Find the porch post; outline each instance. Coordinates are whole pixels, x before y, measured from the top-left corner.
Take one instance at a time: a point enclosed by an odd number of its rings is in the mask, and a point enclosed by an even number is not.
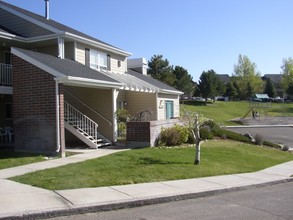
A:
[[[64,48],[64,38],[63,38],[59,36],[58,39],[58,57],[62,59],[66,58],[65,57]]]
[[[113,113],[112,111],[113,115],[113,142],[117,142],[117,122],[116,118],[117,104],[117,98],[119,91],[115,90],[117,89],[112,89],[112,105]]]

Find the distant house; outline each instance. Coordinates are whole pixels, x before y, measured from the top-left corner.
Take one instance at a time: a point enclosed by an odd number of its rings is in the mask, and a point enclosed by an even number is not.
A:
[[[262,78],[262,80],[266,81],[269,77],[272,83],[273,81],[273,83],[275,87],[276,92],[276,96],[278,96],[282,98],[286,98],[287,97],[286,93],[283,89],[281,85],[282,75],[283,74],[265,74]]]
[[[153,112],[152,120],[164,120],[180,116],[179,99],[181,92],[146,75],[146,60],[140,59],[131,61],[127,58],[132,54],[119,48],[66,26],[50,19],[25,10],[4,2],[0,0],[0,128],[7,127],[13,127],[15,139],[14,144],[16,150],[49,153],[59,152],[64,155],[67,141],[79,139],[86,143],[89,147],[96,148],[104,145],[111,144],[117,141],[117,125],[115,113],[120,108],[125,108],[132,116],[147,109]]]
[[[231,78],[228,74],[217,74],[219,78],[224,84],[225,85],[226,85],[230,82]]]

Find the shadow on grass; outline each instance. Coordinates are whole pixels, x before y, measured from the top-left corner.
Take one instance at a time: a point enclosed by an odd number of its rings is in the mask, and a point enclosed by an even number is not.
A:
[[[0,159],[14,159],[28,157],[41,156],[38,154],[29,153],[21,152],[15,152],[13,147],[1,146],[0,149]]]
[[[139,159],[139,163],[145,165],[152,165],[156,164],[159,165],[174,164],[189,164],[191,163],[184,162],[180,162],[168,161],[164,161],[159,159],[155,159],[148,157],[142,157],[140,158]]]

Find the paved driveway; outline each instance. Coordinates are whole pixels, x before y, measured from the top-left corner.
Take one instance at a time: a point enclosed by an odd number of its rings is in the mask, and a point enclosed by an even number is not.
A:
[[[254,138],[256,134],[259,134],[263,136],[265,140],[271,141],[277,143],[285,145],[291,148],[293,148],[293,127],[269,127],[255,128],[248,127],[244,128],[227,128],[227,129],[240,133],[250,133]]]

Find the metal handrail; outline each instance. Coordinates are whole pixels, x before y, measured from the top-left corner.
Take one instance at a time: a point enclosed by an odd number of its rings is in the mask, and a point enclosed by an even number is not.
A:
[[[86,107],[100,117],[109,123],[109,126],[112,126],[112,122],[104,116],[99,113],[88,105],[81,100],[77,97],[68,91],[69,90],[64,89],[65,92],[76,100],[84,106]]]
[[[70,123],[71,123],[79,129],[83,131],[82,132],[93,138],[94,140],[98,140],[98,124],[88,117],[75,108],[67,102],[65,100],[64,105],[64,111],[65,109],[64,116],[65,120],[66,120]]]
[[[13,83],[12,78],[12,65],[8,64],[0,64],[0,85],[7,86],[12,86]]]

